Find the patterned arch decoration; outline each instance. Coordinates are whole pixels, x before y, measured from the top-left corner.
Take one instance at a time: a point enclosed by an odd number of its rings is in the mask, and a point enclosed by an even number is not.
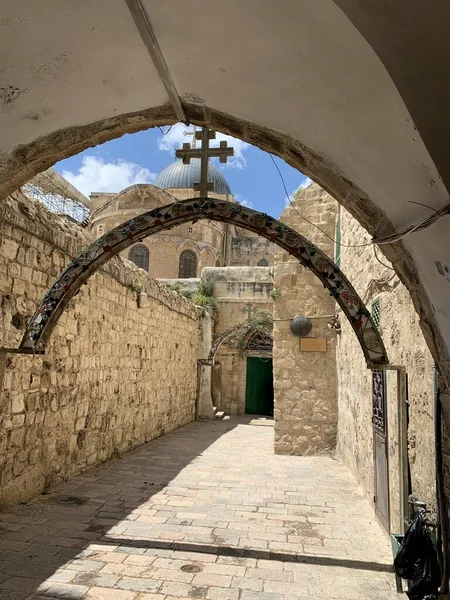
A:
[[[256,233],[281,247],[317,276],[335,299],[348,319],[361,345],[368,367],[373,369],[389,363],[382,339],[369,312],[349,281],[329,257],[299,233],[268,215],[231,202],[209,198],[193,198],[156,208],[131,219],[106,233],[87,248],[67,266],[44,297],[29,323],[19,349],[23,352],[43,352],[46,344],[60,317],[70,301],[94,272],[111,258],[131,245],[153,234],[186,222],[207,219],[233,224]]]
[[[214,361],[214,358],[220,346],[229,338],[236,334],[241,334],[242,338],[241,342],[239,346],[245,347],[253,336],[259,332],[272,335],[269,331],[274,326],[266,318],[264,319],[255,319],[249,322],[240,323],[223,332],[223,333],[214,340],[208,355],[208,358],[201,360],[202,364],[208,364],[212,365]]]

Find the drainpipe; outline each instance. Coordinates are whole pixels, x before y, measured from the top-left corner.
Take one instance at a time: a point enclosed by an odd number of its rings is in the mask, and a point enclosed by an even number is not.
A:
[[[444,485],[443,454],[442,437],[442,408],[439,389],[438,378],[438,372],[436,366],[434,368],[434,397],[435,419],[435,455],[436,477],[437,519],[438,524],[437,535],[438,549],[441,555],[441,571],[442,575],[441,584],[439,591],[439,595],[445,595],[449,593],[449,525],[447,507]]]

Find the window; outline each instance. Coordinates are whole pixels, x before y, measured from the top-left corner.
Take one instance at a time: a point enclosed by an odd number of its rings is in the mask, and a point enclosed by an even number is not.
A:
[[[341,254],[341,219],[340,208],[339,211],[336,224],[336,233],[335,256],[335,263],[339,268],[340,266]]]
[[[133,262],[139,267],[147,271],[149,270],[149,251],[147,247],[143,244],[137,244],[132,247],[129,253],[129,259]]]
[[[380,309],[380,299],[378,298],[372,302],[371,308],[372,318],[377,329],[380,331],[380,316],[381,318]]]
[[[269,266],[269,264],[267,260],[263,258],[264,259],[259,260],[257,264],[257,266],[265,267]]]
[[[192,250],[186,250],[181,253],[180,257],[179,268],[179,278],[195,278],[197,275],[197,256]]]

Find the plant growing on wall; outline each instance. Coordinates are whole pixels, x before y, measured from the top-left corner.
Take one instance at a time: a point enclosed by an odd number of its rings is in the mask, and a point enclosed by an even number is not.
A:
[[[274,286],[270,293],[271,298],[275,301],[279,298],[281,294],[279,290],[276,288]]]
[[[195,305],[204,307],[205,308],[210,308],[214,310],[218,310],[218,305],[216,300],[213,296],[213,292],[214,280],[207,280],[205,281],[201,281],[196,292],[195,291],[190,299]]]
[[[136,280],[133,280],[129,286],[130,289],[137,294],[139,294],[142,290],[142,286],[140,281],[135,279]]]

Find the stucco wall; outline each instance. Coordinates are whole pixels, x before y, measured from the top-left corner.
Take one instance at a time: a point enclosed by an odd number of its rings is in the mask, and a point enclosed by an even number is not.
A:
[[[326,325],[335,308],[335,303],[318,279],[295,259],[276,247],[274,258],[275,271],[274,282],[275,290],[279,295],[274,305],[274,345],[273,352],[275,411],[275,452],[302,455],[329,452],[335,448],[337,420],[337,400],[335,354],[335,333]],[[337,203],[317,185],[313,184],[294,198],[295,209],[290,205],[282,214],[279,219],[305,236],[329,255],[333,257],[333,244],[323,233],[301,218],[300,214],[317,225],[330,237],[334,236],[337,208]],[[292,318],[300,315],[312,318],[312,330],[308,337],[326,338],[327,352],[300,352],[299,338],[290,332],[290,322]]]
[[[386,265],[381,264],[375,256],[373,246],[349,248],[341,246],[341,267],[370,310],[373,300],[380,299],[380,328],[391,364],[406,367],[408,378],[409,402],[409,430],[408,441],[413,493],[434,507],[435,501],[434,495],[433,362],[420,329],[419,321],[406,288],[401,284],[385,258],[380,258]],[[372,385],[371,372],[367,369],[358,343],[348,322],[341,318],[342,330],[337,343],[337,361],[339,388],[339,417],[337,454],[351,469],[371,500],[374,493],[374,475],[372,421]],[[390,486],[391,530],[399,528],[398,416],[395,372],[387,372],[389,482]],[[341,208],[341,243],[348,245],[370,243],[370,236],[348,212]]]
[[[7,355],[1,392],[0,415],[0,467],[1,479],[0,504],[26,500],[50,485],[189,422],[194,418],[197,383],[198,312],[186,299],[159,284],[131,263],[117,256],[93,276],[74,299],[57,327],[44,356]],[[1,204],[0,290],[1,300],[0,344],[5,347],[17,347],[23,333],[27,318],[33,313],[38,301],[62,269],[90,240],[85,231],[63,218],[51,214],[42,206],[18,195]],[[138,282],[149,298],[142,308],[138,308],[135,287]]]

